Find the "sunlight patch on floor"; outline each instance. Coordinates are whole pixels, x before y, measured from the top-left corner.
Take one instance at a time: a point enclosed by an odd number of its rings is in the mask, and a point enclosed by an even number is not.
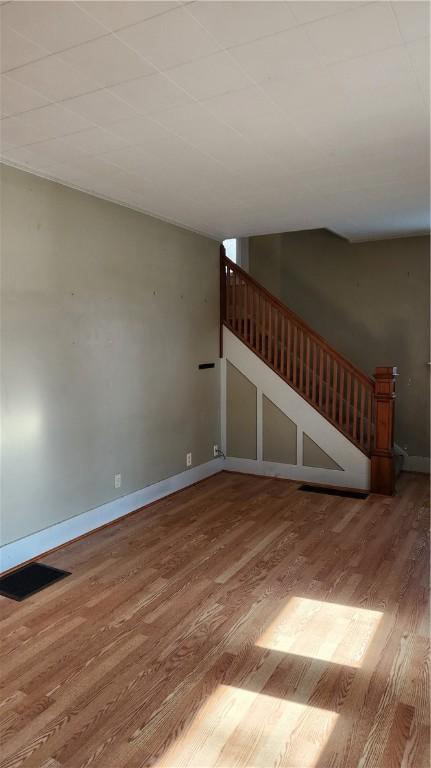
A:
[[[299,597],[292,597],[261,637],[255,645],[285,653],[294,654],[354,667],[360,667],[383,615],[382,612]]]
[[[223,684],[219,685],[203,706],[187,730],[157,762],[157,768],[235,768],[269,768],[274,765],[292,768],[315,768],[320,755],[333,729],[338,716],[335,712]]]

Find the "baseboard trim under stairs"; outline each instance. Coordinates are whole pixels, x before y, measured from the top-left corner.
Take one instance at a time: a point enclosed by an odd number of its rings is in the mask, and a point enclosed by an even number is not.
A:
[[[313,480],[310,480],[310,473],[304,468],[278,463],[226,457],[223,469],[224,471],[258,477],[268,477],[274,479],[285,480],[335,490],[335,489],[362,493],[371,493],[370,488],[346,485],[330,481],[333,480],[326,470],[322,470],[313,473]],[[291,469],[302,470],[306,470],[302,473],[300,472],[294,473]],[[291,476],[296,473],[295,477]]]

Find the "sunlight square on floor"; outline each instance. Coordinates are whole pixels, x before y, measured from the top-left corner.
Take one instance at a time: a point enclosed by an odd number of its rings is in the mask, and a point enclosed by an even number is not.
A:
[[[292,597],[257,641],[257,646],[286,653],[309,657],[352,667],[362,667],[364,658],[382,617],[382,612],[301,597]]]
[[[202,707],[190,726],[175,742],[156,764],[158,768],[200,768],[247,765],[256,768],[266,768],[273,765],[285,766],[291,768],[314,768],[333,730],[338,716],[336,712],[232,686],[220,684]]]

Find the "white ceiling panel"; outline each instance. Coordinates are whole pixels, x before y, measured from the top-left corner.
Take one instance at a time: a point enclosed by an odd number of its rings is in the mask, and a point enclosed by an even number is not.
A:
[[[227,142],[219,136],[209,136],[204,144],[200,145],[214,158],[226,168],[225,174],[229,179],[229,187],[228,194],[232,195],[233,189],[230,174],[241,174],[241,176],[249,169],[251,162],[251,158],[253,158],[253,168],[257,174],[267,171],[272,167],[269,155],[257,144],[247,140],[233,133]]]
[[[122,170],[130,173],[134,173],[146,183],[150,181],[153,183],[157,181],[157,173],[160,166],[160,159],[145,151],[145,147],[129,146],[124,146],[120,148],[109,150],[103,154],[102,159],[116,166]]]
[[[175,107],[188,103],[193,103],[191,97],[181,88],[174,83],[163,74],[155,74],[125,82],[110,89],[115,94],[133,107],[135,111],[143,115],[158,111]]]
[[[219,145],[230,148],[235,140],[244,145],[245,150],[251,150],[234,129],[226,124],[214,118],[205,106],[197,102],[192,103],[172,110],[166,110],[154,116],[157,121],[169,130],[196,146],[204,149],[215,142]]]
[[[85,154],[92,155],[96,155],[120,149],[127,146],[127,142],[118,136],[109,131],[103,129],[99,127],[95,127],[87,130],[78,132],[68,136],[64,140],[70,148],[75,149]]]
[[[75,159],[73,164],[75,172],[75,177],[78,181],[81,176],[84,178],[91,178],[93,184],[99,184],[110,185],[112,192],[114,192],[119,170],[101,156],[84,156],[80,159]]]
[[[185,175],[187,179],[187,191],[202,195],[215,184],[219,187],[226,175],[225,168],[213,158],[186,143],[180,138],[162,130],[157,126],[153,127],[159,130],[152,130],[151,125],[147,126],[143,125],[143,131],[139,136],[139,144],[104,154],[103,159],[131,172],[140,172],[145,179],[154,182],[167,180],[171,183],[177,183],[181,189]],[[125,125],[120,127],[112,126],[111,130],[125,128]]]
[[[406,46],[418,83],[424,97],[425,102],[429,107],[430,95],[430,47],[429,38],[424,38],[411,43]]]
[[[135,78],[154,73],[154,68],[112,34],[110,34],[94,41],[69,49],[62,54],[62,58],[81,72],[95,80],[101,85],[106,86],[112,85]]]
[[[33,89],[51,101],[59,101],[98,89],[100,87],[97,82],[72,67],[57,55],[52,55],[8,72],[8,76],[14,80]]]
[[[249,79],[241,70],[230,55],[226,52],[222,51],[200,59],[189,62],[169,70],[169,76],[180,86],[197,100],[201,100],[225,93],[246,88],[250,83]]]
[[[342,0],[336,0],[332,2],[327,2],[324,0],[317,0],[317,2],[312,0],[297,0],[299,1],[289,3],[291,9],[298,22],[302,23],[306,23],[337,14],[353,9],[351,0],[344,1]],[[357,2],[354,4],[358,6],[365,3]]]
[[[139,22],[166,12],[176,7],[178,3],[165,0],[162,2],[153,1],[139,2],[136,0],[121,0],[121,2],[112,0],[104,1],[85,0],[78,3],[82,10],[90,15],[110,30],[114,31],[124,27],[133,25]]]
[[[155,121],[142,116],[136,116],[114,122],[110,126],[110,131],[124,140],[133,145],[139,146],[153,142],[157,142],[169,136],[169,131],[165,129]]]
[[[351,162],[353,158],[365,162],[372,152],[377,153],[381,156],[390,155],[396,163],[401,164],[405,155],[409,157],[412,145],[418,144],[415,149],[425,156],[428,144],[428,130],[425,110],[422,104],[417,103],[416,110],[411,108],[398,110],[395,106],[390,114],[384,111],[363,118],[345,113],[343,120],[339,120],[335,127],[328,114],[324,119],[316,112],[314,126],[310,117],[302,123],[298,118],[297,123],[310,140],[324,152],[335,162]],[[391,126],[397,124],[397,136],[393,135]]]
[[[359,56],[364,56],[402,43],[398,25],[390,3],[378,1],[355,7],[356,3],[351,3],[352,8],[343,13],[336,14],[332,16],[309,24],[306,29],[314,48],[323,64],[346,60]]]
[[[318,60],[313,43],[308,37],[305,27],[298,27],[240,46],[230,49],[231,53],[246,72],[258,82],[262,82],[266,77],[289,75],[308,69],[315,68],[318,64]]]
[[[1,71],[4,72],[23,65],[47,55],[49,51],[24,37],[8,27],[4,24],[0,22],[1,42],[1,49],[0,53],[1,59]]]
[[[26,112],[20,115],[19,119],[25,125],[46,139],[64,136],[64,135],[89,128],[91,125],[87,120],[57,104],[50,104],[50,105]]]
[[[67,100],[63,102],[64,106],[82,116],[97,125],[104,126],[117,121],[134,116],[135,112],[129,105],[108,90],[99,90],[93,93],[80,96],[76,98]]]
[[[219,47],[212,36],[189,14],[185,8],[181,7],[118,32],[119,38],[146,58],[162,71],[215,52]]]
[[[312,125],[318,134],[320,121],[333,123],[335,113],[343,119],[349,107],[348,96],[342,86],[344,84],[338,82],[331,71],[327,68],[304,71],[288,77],[277,77],[269,78],[263,82],[262,86],[268,97],[281,107],[290,120],[297,124],[302,124],[306,127]],[[316,126],[316,115],[319,119]]]
[[[252,86],[237,92],[231,92],[209,99],[204,102],[205,107],[216,117],[222,120],[246,137],[257,138],[263,142],[267,141],[269,134],[272,139],[276,136],[283,140],[284,131],[287,130],[288,119],[278,106],[272,102],[265,92],[256,86]]]
[[[429,3],[405,0],[368,2],[263,2],[178,2],[113,0],[109,2],[12,2],[0,6],[2,25],[1,154],[4,161],[219,238],[325,226],[354,239],[423,232],[429,225]]]
[[[0,81],[1,105],[1,111],[2,115],[7,115],[12,116],[50,103],[45,97],[33,90],[12,80],[3,74]]]
[[[430,3],[425,0],[411,0],[409,2],[396,1],[391,3],[396,16],[403,39],[408,43],[417,39],[427,37],[430,29]]]
[[[31,152],[32,160],[41,164],[41,161],[58,164],[70,164],[84,158],[84,154],[79,150],[71,146],[62,138],[55,138],[33,144],[27,149]]]
[[[29,168],[39,169],[41,162],[40,155],[33,153],[31,148],[26,146],[6,148],[2,141],[2,156],[5,162],[15,164],[24,169]]]
[[[1,7],[1,24],[11,28],[33,42],[44,47],[51,52],[57,52],[64,49],[101,36],[105,33],[105,29],[96,21],[90,17],[73,2],[58,2],[54,0],[48,1],[28,2],[22,0],[18,2],[10,2]]]
[[[424,164],[413,158],[404,167],[400,167],[388,157],[383,157],[378,153],[371,152],[367,158],[367,162],[361,165],[353,162],[349,164],[348,161],[339,165],[335,163],[329,164],[324,168],[315,170],[313,174],[313,182],[312,187],[314,191],[320,194],[328,193],[336,195],[342,192],[353,192],[366,187],[371,188],[375,185],[390,183],[396,186],[416,180],[420,183],[426,183],[427,175],[427,170]]]
[[[267,153],[263,152],[258,144],[253,144],[242,136],[234,129],[213,117],[203,105],[195,103],[154,115],[158,123],[182,138],[187,142],[199,148],[216,160],[226,168],[225,173],[237,173],[247,168],[250,164],[250,158],[253,157],[253,166],[257,169],[267,169],[270,165],[270,159]],[[274,162],[273,169],[277,166]]]
[[[388,234],[394,227],[394,232],[398,234],[407,222],[418,224],[422,218],[430,222],[429,207],[429,185],[418,185],[407,182],[403,184],[386,183],[371,187],[365,187],[343,193],[345,209],[352,220],[358,219],[364,226],[367,221],[370,232],[375,231],[372,224],[372,212],[374,208],[378,212],[381,220],[381,225]]]
[[[223,178],[224,170],[215,160],[204,154],[199,150],[189,145],[180,138],[169,134],[166,138],[160,139],[156,138],[150,141],[145,142],[142,146],[150,156],[156,158],[157,165],[164,169],[164,176],[167,172],[171,175],[176,173],[180,173],[182,178],[188,175],[188,184],[192,183],[194,175],[198,174],[208,184],[210,180],[217,181]]]
[[[0,125],[0,131],[1,147],[5,146],[6,150],[10,147],[19,147],[29,145],[35,142],[44,140],[45,136],[33,128],[27,125],[18,117],[8,117],[2,119]]]
[[[41,156],[26,148],[20,147],[9,151],[7,162],[14,164],[18,164],[20,168],[41,176],[54,179],[62,182],[66,175],[70,176],[72,169],[71,165],[53,162],[45,157],[41,162]],[[72,186],[73,182],[70,177],[68,184]]]
[[[264,36],[270,35],[296,25],[297,21],[288,3],[284,2],[268,0],[267,2],[253,2],[247,3],[247,10],[245,14],[240,2],[195,2],[190,5],[190,12],[223,46],[227,48],[249,42]]]
[[[404,46],[398,46],[363,57],[355,58],[348,61],[330,66],[327,71],[330,75],[342,89],[345,94],[363,100],[366,91],[383,99],[389,96],[393,102],[397,102],[404,91],[414,87],[415,78],[408,52]]]

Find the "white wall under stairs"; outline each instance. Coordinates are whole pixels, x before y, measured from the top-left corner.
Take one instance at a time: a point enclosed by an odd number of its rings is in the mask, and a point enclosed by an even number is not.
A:
[[[221,394],[222,448],[226,455],[225,469],[284,478],[306,482],[349,488],[369,490],[370,484],[370,460],[340,432],[229,330],[223,326],[223,358],[221,362]],[[227,426],[227,363],[233,365],[256,389],[256,458],[241,458],[228,455]],[[264,395],[269,400],[296,425],[297,446],[296,455],[296,464],[278,463],[263,460],[263,399]],[[311,466],[305,466],[303,453],[304,435],[308,436],[334,464],[334,468]]]

